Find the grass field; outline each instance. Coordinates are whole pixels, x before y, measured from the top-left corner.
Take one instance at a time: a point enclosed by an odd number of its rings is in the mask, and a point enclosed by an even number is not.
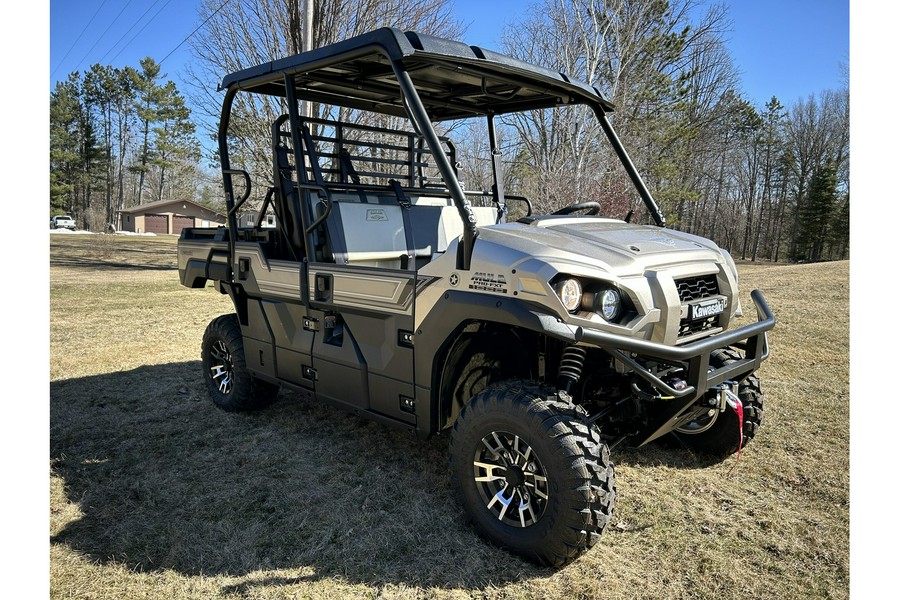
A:
[[[214,408],[200,380],[199,349],[203,329],[213,316],[232,311],[228,299],[212,290],[189,290],[178,285],[174,239],[83,235],[50,235],[50,589],[52,598],[741,598],[845,598],[849,596],[849,441],[848,336],[849,263],[740,266],[743,300],[750,307],[749,290],[762,288],[779,322],[771,336],[772,356],[760,372],[767,402],[762,430],[734,466],[734,457],[718,464],[692,453],[651,447],[614,452],[619,501],[610,527],[595,549],[560,571],[541,569],[487,545],[466,525],[448,490],[447,437],[423,441],[283,392],[272,408],[252,415],[228,414]]]

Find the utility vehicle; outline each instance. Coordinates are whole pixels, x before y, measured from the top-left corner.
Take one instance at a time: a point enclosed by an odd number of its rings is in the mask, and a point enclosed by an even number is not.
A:
[[[385,27],[339,43],[226,75],[218,141],[228,219],[226,227],[184,229],[177,248],[181,284],[201,289],[210,281],[233,300],[234,313],[213,319],[202,338],[202,374],[214,403],[228,411],[264,408],[283,386],[421,437],[448,434],[451,484],[476,531],[491,542],[543,565],[564,565],[595,544],[610,520],[617,492],[609,448],[622,443],[639,446],[660,438],[725,456],[750,441],[762,420],[763,397],[755,372],[768,354],[767,333],[776,322],[760,291],[751,292],[758,321],[729,330],[740,311],[737,269],[730,255],[710,241],[666,228],[663,216],[607,118],[613,107],[596,89],[568,76],[458,42]],[[573,105],[591,110],[653,223],[631,223],[631,215],[600,216],[601,204],[572,197],[571,205],[548,215],[531,214],[531,200],[506,193],[497,127],[510,114]],[[237,226],[251,192],[251,175],[232,164],[229,136],[232,108],[239,95],[256,102],[274,98],[284,110],[270,127],[271,179],[253,228]],[[485,119],[494,183],[490,190],[467,190],[459,178],[455,143],[440,133],[440,125],[468,118]],[[309,117],[309,105],[334,107],[341,120]],[[514,204],[526,216],[507,219]],[[262,227],[272,213],[276,227]]]

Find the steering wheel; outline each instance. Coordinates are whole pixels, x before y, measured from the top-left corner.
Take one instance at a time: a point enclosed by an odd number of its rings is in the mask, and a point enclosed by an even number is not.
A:
[[[596,201],[589,201],[587,202],[583,202],[570,205],[554,212],[553,215],[566,215],[583,210],[587,212],[588,215],[598,215],[602,206]]]

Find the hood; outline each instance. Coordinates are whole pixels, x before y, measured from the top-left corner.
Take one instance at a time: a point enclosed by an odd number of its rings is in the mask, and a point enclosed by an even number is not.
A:
[[[480,230],[476,250],[479,242],[490,242],[538,258],[588,264],[614,272],[640,270],[653,266],[701,261],[721,262],[723,258],[717,246],[710,240],[682,232],[653,226],[630,224],[619,220],[583,217],[566,217],[562,218],[540,218],[528,223],[517,222],[485,227]]]
[[[692,235],[676,231],[645,225],[634,225],[619,221],[605,220],[601,222],[572,223],[556,224],[546,221],[537,226],[571,237],[611,249],[636,255],[642,255],[683,250],[694,250],[715,247],[712,243]]]

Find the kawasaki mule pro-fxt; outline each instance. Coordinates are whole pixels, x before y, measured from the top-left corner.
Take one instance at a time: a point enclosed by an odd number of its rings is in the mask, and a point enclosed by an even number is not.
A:
[[[203,376],[214,402],[227,411],[252,410],[269,404],[283,385],[376,421],[413,431],[422,438],[449,433],[452,483],[476,530],[492,542],[544,565],[564,565],[596,543],[609,521],[617,495],[609,445],[641,445],[662,437],[702,451],[728,455],[751,440],[761,420],[763,398],[755,372],[768,353],[766,334],[776,323],[759,290],[752,293],[759,321],[728,331],[739,310],[736,267],[729,254],[706,239],[670,230],[606,118],[613,106],[589,85],[506,56],[453,41],[387,28],[225,76],[219,140],[228,227],[184,229],[177,250],[182,284],[200,289],[210,280],[233,300],[235,312],[212,320],[202,340]],[[599,216],[600,204],[573,197],[572,205],[549,215],[532,215],[529,199],[505,193],[496,122],[514,113],[577,105],[591,109],[655,225]],[[253,227],[238,227],[238,218],[250,193],[250,175],[231,165],[228,134],[232,106],[237,94],[275,97],[285,109],[271,124],[272,180]],[[488,191],[466,189],[458,176],[455,146],[434,125],[475,117],[485,120],[495,185]],[[353,118],[332,120],[301,116],[301,100]],[[513,222],[506,217],[515,206],[528,215]],[[276,227],[265,225],[267,215],[274,215]]]

